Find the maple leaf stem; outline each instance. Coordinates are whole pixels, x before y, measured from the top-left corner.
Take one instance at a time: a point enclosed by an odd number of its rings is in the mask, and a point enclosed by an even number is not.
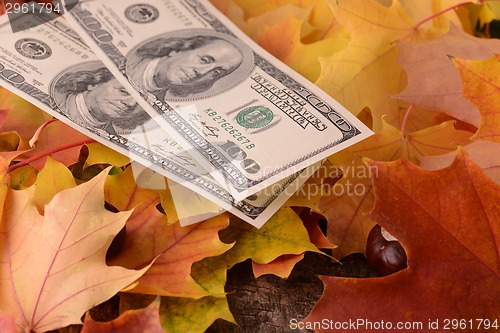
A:
[[[11,172],[16,169],[26,165],[34,161],[52,154],[58,152],[75,147],[89,143],[96,142],[94,141],[96,140],[88,138],[90,139],[83,140],[79,142],[74,143],[59,147],[55,148],[51,150],[38,155],[33,156],[16,164],[11,166],[8,168],[8,172]]]
[[[43,129],[51,123],[54,122],[59,121],[59,119],[55,118],[51,118],[53,119],[50,119],[45,122],[40,126],[39,130],[41,131],[41,129]]]
[[[54,118],[50,119],[45,122],[38,128],[33,136],[33,137],[29,142],[30,146],[33,147],[36,141],[38,141],[40,134],[48,125],[56,121],[60,121],[58,119]]]
[[[465,5],[471,4],[475,3],[472,1],[465,1],[467,2],[460,3],[450,7],[438,12],[431,16],[423,20],[416,24],[415,29],[417,29],[422,25],[427,22],[449,11]]]
[[[401,124],[400,132],[403,133],[404,133],[407,121],[407,120],[412,109],[413,108],[413,104],[411,104],[407,109]]]

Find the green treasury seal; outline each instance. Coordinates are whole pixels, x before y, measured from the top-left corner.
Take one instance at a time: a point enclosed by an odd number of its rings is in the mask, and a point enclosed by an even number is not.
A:
[[[246,128],[250,128],[254,129],[261,128],[266,126],[272,122],[274,116],[272,112],[268,107],[264,106],[251,106],[240,111],[236,117],[236,121],[242,126]]]

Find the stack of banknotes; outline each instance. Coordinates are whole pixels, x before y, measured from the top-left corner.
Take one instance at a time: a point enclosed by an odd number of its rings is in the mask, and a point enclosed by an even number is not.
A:
[[[0,84],[55,117],[99,142],[131,158],[136,164],[137,172],[149,170],[163,179],[167,177],[174,199],[183,207],[190,206],[182,201],[195,199],[213,203],[213,214],[226,210],[257,227],[261,227],[305,181],[327,157],[369,136],[373,133],[336,101],[254,43],[206,0],[114,0],[54,1],[50,5],[34,3],[7,7],[7,15],[0,16]],[[207,216],[204,211],[183,212],[181,223],[187,224],[200,220],[189,216]]]

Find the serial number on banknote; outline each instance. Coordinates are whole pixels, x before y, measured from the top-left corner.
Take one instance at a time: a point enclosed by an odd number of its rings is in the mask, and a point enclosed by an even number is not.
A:
[[[215,122],[222,128],[226,131],[238,141],[247,149],[251,149],[255,147],[255,144],[251,143],[252,142],[230,123],[224,118],[215,111],[210,108],[205,110],[205,113]]]
[[[5,5],[6,13],[9,14],[29,14],[27,13],[36,14],[50,13],[54,12],[59,13],[61,12],[61,7],[60,3],[37,3],[33,2],[29,3],[14,3],[6,2]]]

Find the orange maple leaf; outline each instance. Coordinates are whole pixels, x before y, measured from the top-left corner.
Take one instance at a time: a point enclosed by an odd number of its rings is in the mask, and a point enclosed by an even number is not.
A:
[[[361,157],[366,157],[380,161],[393,161],[399,159],[404,159],[417,163],[424,156],[435,155],[455,151],[457,145],[466,145],[472,133],[455,129],[454,122],[450,121],[418,131],[406,133],[384,122],[382,130],[371,137],[330,157],[329,160],[343,170],[344,175],[332,188],[330,195],[323,196],[319,202],[320,212],[328,219],[328,238],[339,247],[333,250],[333,256],[340,258],[354,252],[365,252],[367,235],[375,224],[367,214],[373,208],[373,194],[371,177],[378,171],[372,170],[362,163]]]
[[[477,141],[479,142],[474,142],[464,147],[464,148],[470,156],[483,170],[489,176],[498,184],[500,184],[500,144],[498,143],[487,141]],[[421,160],[420,167],[421,167],[427,170],[435,170],[447,167],[452,163],[455,158],[457,151],[442,155],[434,156],[426,156]]]
[[[359,320],[360,326],[346,328],[343,332],[380,332],[366,323],[384,322],[394,326],[387,331],[395,331],[398,322],[422,323],[422,327],[413,327],[413,331],[442,331],[446,319],[465,319],[468,326],[460,328],[460,332],[475,332],[477,327],[476,318],[495,320],[500,316],[498,301],[500,294],[500,186],[496,184],[461,150],[453,164],[448,168],[436,171],[425,171],[406,161],[388,163],[369,161],[369,165],[378,168],[378,177],[373,179],[375,191],[375,207],[371,214],[374,220],[399,240],[407,252],[408,268],[383,278],[361,279],[330,277],[322,277],[325,287],[324,294],[311,313],[303,322],[315,322],[325,318],[340,323]],[[438,320],[439,327],[429,327],[429,322]]]
[[[252,268],[255,278],[268,274],[272,274],[278,276],[282,278],[287,278],[291,273],[296,264],[304,258],[304,253],[299,255],[283,255],[266,264],[259,264],[252,261]]]
[[[46,156],[39,158],[37,157],[49,154],[56,160],[67,166],[77,162],[81,148],[85,143],[92,142],[93,140],[71,127],[60,121],[54,121],[45,126],[36,136],[36,141],[34,144],[34,148],[21,155],[20,158],[34,160],[29,164],[40,170],[42,169],[46,161]]]

